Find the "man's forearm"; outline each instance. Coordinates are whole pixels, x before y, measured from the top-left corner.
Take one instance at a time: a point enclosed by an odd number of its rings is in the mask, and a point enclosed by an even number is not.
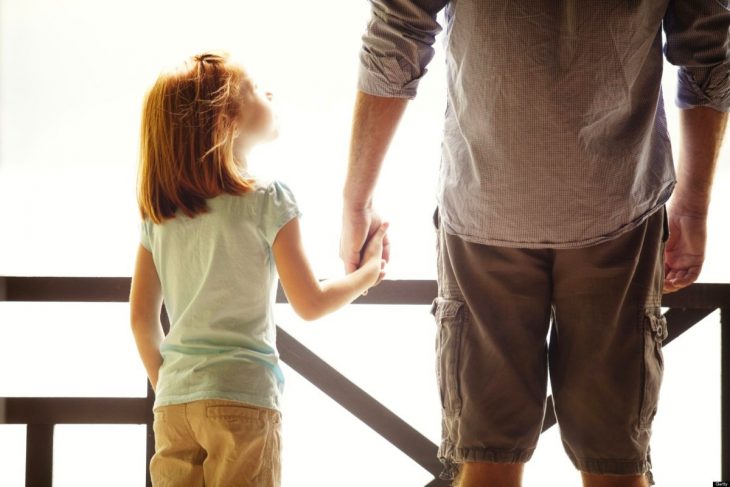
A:
[[[705,107],[699,107],[690,109],[680,110],[680,154],[677,175],[677,183],[673,199],[673,205],[675,209],[683,213],[701,216],[707,214],[715,169],[729,114]]]
[[[355,103],[347,178],[344,187],[344,203],[347,208],[358,210],[369,206],[384,157],[407,104],[408,100],[404,98],[388,98],[371,95],[358,91]]]

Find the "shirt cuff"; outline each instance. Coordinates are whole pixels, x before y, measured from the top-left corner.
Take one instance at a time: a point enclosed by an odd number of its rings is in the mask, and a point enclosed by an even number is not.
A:
[[[730,112],[730,61],[725,63],[711,67],[695,68],[681,67],[678,71],[678,87],[676,105],[683,110],[698,107],[709,107],[722,112]]]
[[[397,59],[392,57],[370,57],[364,54],[361,57],[358,78],[358,90],[371,95],[390,98],[401,98],[414,99],[417,93],[417,89],[420,78],[407,79]]]

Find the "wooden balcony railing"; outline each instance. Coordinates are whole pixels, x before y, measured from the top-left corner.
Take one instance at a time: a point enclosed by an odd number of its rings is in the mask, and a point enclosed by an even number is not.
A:
[[[145,398],[72,398],[14,397],[0,398],[0,423],[27,425],[26,454],[26,487],[50,487],[52,482],[53,460],[53,433],[55,424],[144,424],[147,428],[147,462],[154,452],[152,417],[153,394],[149,386]],[[441,467],[436,457],[437,446],[407,423],[279,327],[277,341],[282,360],[317,387],[403,452],[435,477],[426,487],[447,486],[446,482],[438,479]],[[669,308],[666,315],[669,333],[665,346],[715,310],[720,308],[721,342],[721,467],[723,479],[730,479],[730,284],[695,284],[679,292],[664,296],[662,305]],[[129,294],[130,278],[66,277],[0,277],[0,301],[85,302],[126,302]],[[395,304],[426,305],[431,303],[437,292],[435,281],[407,280],[403,281],[386,281],[357,300],[355,304]],[[548,402],[543,432],[556,423],[552,401]],[[279,288],[276,302],[286,302],[285,297]],[[163,325],[167,327],[167,319],[163,312]],[[148,471],[147,486],[151,485]]]

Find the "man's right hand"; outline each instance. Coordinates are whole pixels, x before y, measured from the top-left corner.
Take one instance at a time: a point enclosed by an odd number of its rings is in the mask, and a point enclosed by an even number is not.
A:
[[[356,209],[344,208],[340,246],[340,256],[343,261],[345,266],[345,270],[348,274],[356,270],[361,265],[362,251],[368,241],[371,237],[380,227],[382,223],[381,217],[370,207]],[[387,233],[383,240],[382,259],[388,262],[390,254],[390,245]]]

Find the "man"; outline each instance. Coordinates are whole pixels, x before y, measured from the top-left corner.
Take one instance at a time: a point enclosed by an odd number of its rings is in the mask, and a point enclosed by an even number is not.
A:
[[[453,0],[372,0],[372,17],[363,41],[359,87],[355,108],[348,175],[345,186],[341,255],[349,272],[358,266],[361,247],[381,222],[371,200],[380,166],[401,116],[433,54],[432,43],[440,30],[436,14],[446,7],[447,104],[437,210],[439,296],[432,307],[438,324],[437,354],[444,429],[438,455],[445,465],[444,478],[455,478],[460,486],[517,486],[538,439],[544,415],[547,377],[550,372],[555,408],[565,450],[582,475],[584,486],[645,486],[651,483],[649,442],[663,368],[661,345],[667,331],[660,310],[661,295],[687,286],[697,278],[703,262],[709,197],[714,169],[730,105],[730,13],[726,1],[714,0]],[[667,39],[663,54],[679,68],[680,158],[675,176],[662,99],[662,27]],[[666,213],[665,204],[672,194],[671,209]]]

